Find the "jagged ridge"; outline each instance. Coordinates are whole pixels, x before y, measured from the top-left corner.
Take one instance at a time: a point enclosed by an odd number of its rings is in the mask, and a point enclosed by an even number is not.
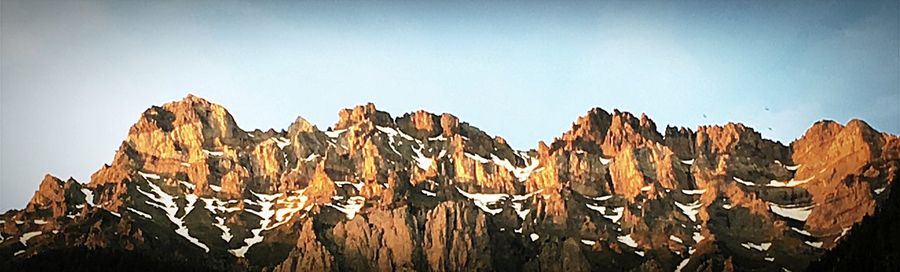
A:
[[[493,137],[447,113],[439,115],[419,111],[394,118],[370,104],[340,111],[340,121],[324,132],[300,117],[285,131],[243,131],[223,107],[191,95],[182,100],[146,110],[130,131],[111,164],[100,168],[86,185],[47,176],[25,210],[0,214],[0,255],[7,266],[58,249],[77,248],[155,252],[216,270],[339,271],[411,270],[424,271],[490,270],[713,270],[800,270],[834,246],[849,229],[887,199],[900,159],[900,139],[877,131],[857,119],[844,126],[830,121],[819,122],[789,146],[761,138],[760,134],[743,125],[703,126],[695,130],[667,127],[663,136],[648,116],[594,108],[554,142],[526,151],[512,150],[502,137]]]

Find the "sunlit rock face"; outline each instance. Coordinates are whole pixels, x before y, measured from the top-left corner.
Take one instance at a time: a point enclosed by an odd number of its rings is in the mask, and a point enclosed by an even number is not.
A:
[[[242,130],[224,107],[190,95],[185,99],[150,108],[141,115],[109,164],[101,166],[86,184],[47,175],[25,208],[0,214],[0,262],[3,268],[35,265],[36,260],[51,259],[62,265],[73,256],[105,256],[86,259],[99,263],[108,256],[140,256],[141,262],[178,264],[198,269],[246,271],[719,271],[723,270],[754,271],[803,270],[854,232],[854,225],[895,200],[890,193],[900,165],[900,138],[879,132],[858,119],[845,124],[820,121],[790,145],[767,140],[751,128],[736,123],[692,129],[667,127],[661,132],[648,116],[593,108],[574,122],[570,130],[529,150],[514,150],[501,136],[492,136],[452,115],[416,111],[395,118],[371,104],[340,110],[338,123],[324,130],[299,117],[284,131]]]

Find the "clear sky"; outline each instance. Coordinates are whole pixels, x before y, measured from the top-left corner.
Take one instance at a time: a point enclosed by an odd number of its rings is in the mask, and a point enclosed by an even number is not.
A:
[[[897,1],[765,1],[582,2],[537,1],[533,2],[392,2],[320,1],[295,3],[227,1],[1,1],[0,10],[0,210],[24,207],[46,172],[87,182],[90,174],[112,160],[115,151],[143,110],[193,93],[227,107],[243,129],[285,129],[299,114],[324,129],[337,121],[337,110],[370,101],[395,116],[418,109],[454,114],[493,135],[502,135],[517,149],[533,148],[538,140],[548,141],[568,129],[576,118],[594,106],[648,114],[663,130],[666,124],[691,127],[737,121],[753,126],[766,137],[790,143],[816,120],[862,118],[878,130],[900,133],[900,8]]]

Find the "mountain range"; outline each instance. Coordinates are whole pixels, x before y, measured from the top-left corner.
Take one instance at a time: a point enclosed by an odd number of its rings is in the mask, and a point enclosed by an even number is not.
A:
[[[788,145],[762,138],[761,134],[739,123],[688,128],[667,127],[661,132],[649,116],[592,108],[550,143],[540,142],[531,150],[513,150],[501,136],[492,136],[450,114],[418,111],[394,117],[370,104],[340,110],[338,123],[324,130],[299,117],[285,130],[242,130],[224,107],[189,94],[185,99],[146,109],[129,131],[111,162],[99,168],[86,183],[47,175],[25,208],[0,214],[0,271],[158,271],[162,270],[223,271],[802,271],[814,266],[821,272],[851,261],[867,263],[851,254],[870,256],[872,268],[896,268],[897,261],[877,256],[898,256],[897,235],[876,235],[880,229],[897,228],[899,199],[891,189],[900,168],[900,137],[877,131],[860,119],[847,122],[819,121]],[[865,253],[870,243],[880,243],[879,250]]]

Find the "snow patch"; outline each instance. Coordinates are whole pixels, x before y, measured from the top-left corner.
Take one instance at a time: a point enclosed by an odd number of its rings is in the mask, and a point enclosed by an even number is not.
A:
[[[735,181],[747,186],[756,186],[756,184],[755,183],[746,181],[741,179],[737,177],[733,177],[733,178]]]
[[[27,241],[32,238],[36,236],[40,235],[43,233],[40,231],[33,231],[35,232],[31,232],[25,233],[21,236],[19,240],[23,245],[27,247]]]
[[[361,190],[365,183],[364,182],[360,182],[354,183],[347,181],[334,181],[334,184],[339,186],[350,185],[357,189],[357,191],[361,191]]]
[[[793,171],[794,171],[798,170],[801,165],[800,164],[792,166],[790,165],[784,165],[781,161],[777,160],[774,161],[774,162],[779,165],[783,166],[786,170]]]
[[[602,206],[589,204],[585,204],[587,208],[600,212],[603,217],[610,219],[613,223],[617,223],[621,218],[623,216],[624,208],[625,207],[616,207],[612,209],[611,209],[613,214],[608,216],[606,212],[607,208],[608,207]]]
[[[515,166],[506,159],[502,159],[493,154],[491,154],[492,161],[497,165],[501,166],[505,168],[516,176],[519,181],[524,182],[539,165],[539,160],[535,158],[529,157],[528,160],[528,165],[520,168]]]
[[[592,246],[597,243],[596,242],[591,240],[583,240],[585,239],[581,240],[582,243],[589,246]]]
[[[330,203],[325,205],[336,209],[340,211],[346,215],[347,219],[353,219],[355,216],[361,209],[364,205],[365,201],[365,198],[361,196],[354,196],[349,198],[346,205],[332,204]]]
[[[435,197],[437,193],[429,191],[424,189],[422,189],[421,192],[425,195],[431,197]]]
[[[183,220],[190,212],[193,208],[193,205],[197,199],[197,195],[188,195],[184,197],[187,201],[182,217],[177,217],[176,215],[180,209],[174,200],[177,198],[165,192],[158,186],[150,182],[146,182],[151,188],[152,193],[143,191],[140,187],[136,187],[138,191],[150,199],[144,203],[162,210],[166,213],[167,218],[177,227],[175,231],[178,234],[184,237],[192,243],[202,248],[208,253],[210,249],[196,238],[190,235],[188,229]]]
[[[800,229],[795,227],[791,227],[792,230],[798,233],[808,236],[812,236],[812,234],[805,230]]]
[[[499,202],[510,197],[505,194],[493,194],[471,193],[466,192],[461,189],[457,187],[457,191],[464,196],[469,199],[474,200],[474,204],[480,208],[484,211],[493,215],[502,212],[502,208],[498,208],[494,209],[488,206]]]
[[[632,239],[631,234],[627,234],[629,235],[622,236],[618,236],[617,239],[619,242],[624,244],[630,247],[635,248],[639,245]]]
[[[300,196],[290,196],[282,198],[283,193],[271,194],[263,194],[250,191],[257,201],[250,199],[245,199],[244,202],[260,206],[259,211],[248,209],[244,210],[261,218],[259,227],[251,230],[252,236],[243,240],[245,245],[236,249],[231,249],[228,251],[237,257],[243,258],[250,247],[263,241],[264,237],[261,233],[265,230],[273,229],[287,222],[290,217],[285,218],[285,215],[289,214],[293,215],[297,211],[301,210],[307,198],[301,194],[306,190],[294,191],[295,194],[299,192]],[[230,231],[224,224],[224,221],[219,221],[215,225],[223,230],[222,239],[228,241],[232,238]],[[277,204],[285,206],[286,211],[272,208]],[[275,224],[271,224],[274,215]]]
[[[682,190],[682,194],[683,193],[687,195],[700,195],[704,193],[705,193],[706,189],[696,189],[694,190]]]
[[[783,182],[775,180],[771,180],[767,186],[772,187],[792,187],[803,184],[808,182],[814,178],[814,176],[812,176],[808,178],[803,180],[796,180],[792,179],[786,182]]]
[[[276,138],[272,138],[273,142],[274,140],[279,149],[284,149],[284,147],[288,146],[292,143],[291,142],[289,139],[282,137],[278,137]]]
[[[514,209],[518,216],[523,220],[524,220],[530,211],[530,209],[523,209],[523,205],[522,203],[514,202],[511,205]]]
[[[215,226],[220,229],[222,233],[220,237],[226,242],[230,242],[230,241],[233,237],[233,236],[230,232],[230,228],[228,227],[224,224],[225,222],[223,218],[217,217],[215,218],[217,222],[212,224]]]
[[[669,239],[678,243],[683,243],[683,240],[673,235],[671,235],[670,234]]]
[[[148,214],[130,207],[127,207],[128,210],[132,212],[148,219],[152,219],[152,216]]]
[[[434,161],[434,160],[425,156],[422,152],[423,147],[418,147],[420,148],[412,148],[412,149],[415,154],[416,155],[412,158],[417,162],[418,167],[426,171],[430,169]]]
[[[693,232],[692,237],[692,239],[696,242],[694,243],[699,243],[701,241],[705,239],[705,237],[699,232]]]
[[[317,158],[318,157],[320,157],[320,155],[316,154],[312,153],[314,154],[311,154],[304,159],[304,161],[309,162]]]
[[[816,242],[804,241],[804,243],[812,247],[819,248],[821,248],[824,243],[825,242]]]
[[[211,189],[216,192],[220,192],[221,191],[221,187],[216,185],[209,184],[210,189]]]
[[[147,173],[139,171],[138,170],[138,174],[145,178],[146,179],[155,179],[157,180],[162,178],[159,175],[151,173]]]
[[[469,158],[483,164],[486,163],[490,162],[491,161],[487,159],[475,154],[467,153],[469,152],[464,152],[464,155]]]
[[[747,242],[745,243],[741,243],[742,246],[748,249],[754,249],[760,251],[767,251],[773,243],[767,242],[759,244],[755,244],[751,242]]]
[[[593,200],[600,201],[604,201],[609,199],[613,197],[615,195],[608,195],[606,196],[602,196],[593,198]]]
[[[683,268],[689,263],[690,259],[691,258],[684,258],[679,264],[675,271],[678,272],[682,271]]]
[[[401,131],[393,128],[380,126],[376,126],[376,129],[390,136],[391,137],[400,136],[405,139],[410,141],[414,141],[418,143],[422,143],[420,141]]]
[[[844,229],[843,227],[841,234],[837,237],[834,240],[835,243],[848,234],[851,227],[845,227]]]
[[[688,165],[692,165],[694,161],[694,159],[689,159],[691,160],[682,160],[681,162],[684,164]]]
[[[224,152],[220,151],[212,151],[204,149],[203,148],[202,152],[209,156],[220,157],[224,155]]]
[[[331,138],[335,138],[340,137],[340,135],[346,131],[348,130],[346,129],[340,129],[342,130],[326,131],[324,132],[327,136]]]
[[[608,165],[612,160],[611,158],[607,159],[608,158],[604,158],[601,156],[600,158],[599,156],[600,163],[604,165]]]
[[[93,201],[94,197],[93,193],[91,190],[84,188],[82,188],[81,191],[85,196],[85,202],[91,206],[96,206]]]
[[[800,221],[806,221],[812,210],[813,206],[787,207],[772,203],[768,203],[771,211],[776,214],[785,217],[791,218]]]
[[[305,189],[301,190],[293,191],[291,195],[276,200],[276,204],[281,207],[275,211],[275,218],[278,223],[274,226],[276,227],[287,222],[291,218],[297,213],[305,208],[309,209],[313,206],[306,206],[306,202],[308,201],[308,197],[304,195]]]
[[[683,211],[682,212],[682,213],[689,217],[692,221],[696,222],[696,217],[699,212],[699,208],[702,207],[702,203],[698,201],[690,204],[683,204],[676,201],[673,201],[676,206]]]
[[[535,233],[531,233],[530,236],[531,240],[534,241],[535,241],[541,237],[539,235]]]
[[[238,211],[242,209],[238,207],[228,207],[227,205],[232,203],[232,202],[236,203],[238,201],[234,200],[226,202],[221,200],[217,198],[200,198],[205,204],[204,208],[208,210],[213,214],[216,214],[220,212],[224,213],[228,213]]]

